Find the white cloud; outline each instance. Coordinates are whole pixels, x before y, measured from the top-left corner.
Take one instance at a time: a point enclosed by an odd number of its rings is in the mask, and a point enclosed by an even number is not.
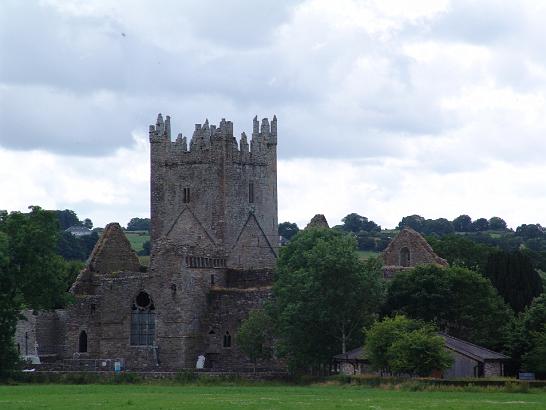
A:
[[[546,35],[546,7],[542,1],[525,0],[501,6],[495,1],[310,0],[300,1],[139,1],[75,0],[28,2],[8,0],[0,3],[0,175],[3,187],[0,208],[24,209],[29,205],[72,208],[103,223],[115,218],[122,222],[148,212],[146,144],[131,135],[143,135],[158,111],[173,116],[173,131],[191,135],[193,123],[225,117],[234,121],[236,131],[249,131],[253,114],[279,116],[279,182],[280,218],[304,223],[315,213],[324,212],[334,224],[347,213],[357,211],[387,226],[394,226],[404,214],[419,213],[427,217],[453,217],[464,212],[476,217],[498,215],[506,218],[511,225],[541,220],[536,210],[545,207],[541,175],[546,143],[546,61],[542,42]]]

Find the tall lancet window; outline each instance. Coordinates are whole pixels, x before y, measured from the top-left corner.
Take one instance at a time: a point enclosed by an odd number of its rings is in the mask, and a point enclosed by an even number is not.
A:
[[[131,310],[131,326],[130,343],[134,346],[153,346],[155,342],[155,308],[153,302],[148,293],[141,291],[134,300]]]

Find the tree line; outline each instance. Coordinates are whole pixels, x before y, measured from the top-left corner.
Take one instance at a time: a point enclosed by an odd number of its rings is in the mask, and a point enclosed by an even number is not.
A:
[[[256,360],[275,354],[286,359],[292,369],[309,372],[327,368],[333,356],[364,344],[371,363],[378,371],[422,375],[448,367],[450,362],[441,349],[443,342],[437,332],[442,332],[512,356],[512,362],[507,370],[513,372],[519,368],[546,373],[546,300],[543,284],[529,257],[522,252],[510,252],[474,242],[463,236],[449,235],[432,242],[433,247],[441,256],[448,257],[449,267],[423,266],[399,273],[389,282],[382,279],[381,262],[378,258],[360,259],[357,253],[357,240],[354,234],[340,229],[314,229],[296,232],[288,245],[281,248],[272,301],[267,304],[260,315],[252,315],[243,324],[237,336],[243,350],[254,354],[248,356]],[[250,336],[262,334],[261,342]],[[430,352],[427,358],[418,352]],[[266,333],[274,336],[265,339]]]

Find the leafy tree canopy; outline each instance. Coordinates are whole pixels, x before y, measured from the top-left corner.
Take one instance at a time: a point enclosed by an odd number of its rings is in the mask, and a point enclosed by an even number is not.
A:
[[[276,320],[281,350],[288,358],[292,368],[317,367],[328,362],[333,355],[360,344],[362,340],[360,330],[366,323],[371,322],[382,300],[383,292],[379,261],[372,259],[365,264],[361,262],[356,252],[356,241],[353,237],[334,230],[317,228],[301,231],[280,253],[277,276],[273,287],[274,299],[272,311]]]
[[[386,318],[380,322],[376,322],[367,333],[365,351],[372,365],[375,369],[394,373],[427,376],[436,370],[443,370],[450,367],[452,363],[451,355],[444,349],[444,339],[437,334],[435,328],[420,321],[409,319],[402,315],[398,315],[393,318]]]
[[[488,279],[476,272],[466,269],[457,267],[445,268],[429,265],[398,273],[391,282],[388,291],[385,309],[387,313],[401,313],[413,318],[431,322],[447,333],[465,340],[494,349],[502,348],[505,344],[505,329],[510,323],[513,317],[511,312]]]
[[[141,218],[135,217],[130,220],[127,226],[127,230],[130,231],[149,231],[150,222],[150,218]]]
[[[457,235],[447,235],[440,238],[432,236],[427,237],[427,241],[432,247],[435,253],[448,261],[450,265],[463,267],[480,272],[484,272],[487,261],[490,254],[498,250],[493,247],[473,241],[465,236]]]
[[[351,213],[346,216],[342,219],[343,224],[342,229],[347,232],[358,233],[362,231],[369,232],[381,232],[381,227],[374,222],[370,220],[366,217],[364,217],[355,213]]]
[[[545,231],[543,227],[539,224],[523,224],[516,228],[516,235],[526,238],[541,238],[545,236]]]
[[[495,217],[490,218],[489,221],[489,229],[494,230],[505,230],[507,229],[507,225],[505,221],[502,218],[493,216]]]
[[[295,234],[299,232],[299,228],[296,223],[284,222],[279,224],[278,229],[278,234],[288,240],[292,239],[292,238]]]
[[[472,229],[472,222],[471,217],[465,214],[463,214],[454,219],[452,222],[455,232],[470,232]]]
[[[59,229],[63,231],[72,226],[77,226],[82,225],[76,213],[72,210],[64,209],[66,210],[58,210],[54,211],[57,217],[59,225]]]
[[[489,225],[489,221],[485,218],[479,218],[473,222],[471,227],[472,231],[479,232],[486,231],[490,229]]]
[[[241,351],[246,354],[252,363],[256,366],[257,361],[261,359],[269,359],[272,355],[273,323],[269,315],[263,310],[254,310],[249,313],[248,318],[243,321],[236,336],[236,342]]]

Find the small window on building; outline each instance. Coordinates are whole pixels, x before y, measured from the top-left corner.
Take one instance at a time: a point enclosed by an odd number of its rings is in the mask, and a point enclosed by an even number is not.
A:
[[[211,274],[210,281],[211,285],[214,285],[215,283],[215,275],[213,274]]]
[[[405,247],[403,247],[400,251],[400,266],[407,267],[411,266],[410,265],[410,252],[409,248]]]
[[[87,334],[84,330],[80,332],[79,339],[79,347],[78,351],[81,353],[86,353],[87,351]]]
[[[155,341],[155,308],[153,302],[148,294],[142,291],[136,297],[132,305],[131,318],[131,326],[130,343],[134,346],[153,346]]]
[[[251,181],[251,183],[249,183],[249,203],[254,203],[254,185]]]
[[[188,187],[183,189],[183,203],[189,203],[190,201],[190,188]]]
[[[231,347],[231,336],[229,332],[230,331],[226,331],[223,338],[223,346],[224,348],[228,348]]]

